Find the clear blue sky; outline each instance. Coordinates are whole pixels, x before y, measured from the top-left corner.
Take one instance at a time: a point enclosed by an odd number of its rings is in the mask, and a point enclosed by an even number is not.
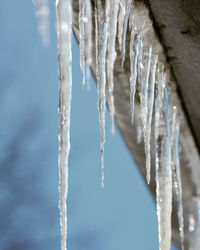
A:
[[[58,127],[58,79],[54,0],[50,1],[51,11],[51,45],[47,48],[43,48],[37,30],[37,23],[32,2],[26,0],[16,1],[0,0],[0,80],[1,87],[0,98],[0,169],[1,173],[0,180],[0,214],[1,218],[0,229],[0,249],[7,250],[47,250],[53,250],[60,249],[60,237],[58,203],[58,180],[57,159],[58,141],[57,137]],[[100,151],[100,140],[97,107],[97,100],[96,87],[94,81],[91,82],[91,91],[89,92],[81,86],[82,77],[79,65],[79,51],[76,43],[73,39],[73,90],[71,132],[71,150],[69,164],[68,230],[68,250],[158,250],[157,221],[155,204],[117,129],[114,138],[110,133],[110,121],[107,113],[106,130],[105,159],[105,188],[101,190]]]

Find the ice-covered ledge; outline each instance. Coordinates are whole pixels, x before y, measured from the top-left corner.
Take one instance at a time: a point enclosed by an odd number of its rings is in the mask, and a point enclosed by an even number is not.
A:
[[[191,238],[191,231],[189,215],[190,215],[192,201],[200,194],[200,163],[198,149],[196,145],[198,130],[195,134],[194,128],[191,130],[192,121],[190,119],[195,115],[185,115],[185,107],[190,106],[190,102],[181,91],[182,81],[177,81],[179,84],[175,84],[174,76],[172,74],[170,70],[172,59],[169,64],[165,62],[165,52],[163,50],[160,40],[164,41],[170,38],[166,35],[160,38],[160,34],[156,34],[152,21],[149,16],[149,4],[145,5],[140,1],[134,1],[138,3],[133,11],[134,17],[138,26],[142,26],[145,22],[144,30],[145,29],[143,40],[144,42],[144,47],[151,43],[153,47],[153,50],[165,64],[167,71],[167,77],[169,81],[174,105],[177,107],[181,128],[180,140],[181,150],[181,172],[183,187],[183,200],[185,224],[185,249],[189,249],[189,241]],[[124,68],[122,71],[121,62],[121,58],[118,50],[114,71],[114,78],[115,86],[114,90],[115,104],[115,120],[127,145],[143,176],[146,177],[145,163],[144,144],[137,144],[137,135],[136,126],[132,125],[131,120],[131,115],[129,97],[129,84],[130,64],[129,55],[130,31],[128,29],[126,43],[127,47]],[[194,89],[188,92],[188,88],[185,89],[187,96],[190,94],[190,99],[196,98],[198,92],[197,83],[194,83],[193,76],[197,77],[198,71],[194,69],[194,76],[191,72],[189,67],[193,68],[193,64],[187,64],[187,67],[190,72],[187,76],[187,80],[183,81],[186,83],[189,81],[188,76],[194,84]],[[178,231],[177,207],[173,206],[173,211],[172,228],[173,232],[172,237],[176,245],[180,246]],[[77,41],[79,38],[78,11],[78,1],[73,1],[73,7],[74,11],[73,28]],[[154,15],[154,10],[157,9],[156,4],[161,4],[161,1],[152,0],[150,13]],[[155,186],[154,173],[152,173],[152,180],[149,186],[155,197]],[[93,50],[93,54],[92,71],[95,76],[95,50]],[[136,114],[139,113],[139,99],[136,95]],[[197,117],[199,115],[198,108],[198,104],[193,111]],[[180,68],[180,72],[177,72],[178,75],[185,74],[184,68]],[[176,41],[176,31],[171,38],[171,40]],[[177,79],[176,71],[177,67],[173,67],[173,72]],[[164,1],[172,4],[175,2],[173,1]],[[152,167],[154,160],[152,156]],[[93,31],[94,29],[94,19],[93,21]],[[197,38],[197,48],[199,44]],[[171,59],[174,54],[170,54]],[[95,35],[92,40],[95,41]],[[161,16],[159,20],[163,20]],[[180,17],[176,16],[177,20]],[[156,21],[156,14],[154,17]],[[178,94],[180,91],[181,95]]]

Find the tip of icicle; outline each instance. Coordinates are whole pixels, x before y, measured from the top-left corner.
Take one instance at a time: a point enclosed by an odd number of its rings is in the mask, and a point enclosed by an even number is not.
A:
[[[115,132],[114,126],[112,126],[111,131],[112,136],[114,136]]]
[[[146,178],[148,186],[150,183],[150,174],[147,174]]]
[[[101,182],[101,186],[103,190],[104,187],[104,171],[102,167],[102,171]]]

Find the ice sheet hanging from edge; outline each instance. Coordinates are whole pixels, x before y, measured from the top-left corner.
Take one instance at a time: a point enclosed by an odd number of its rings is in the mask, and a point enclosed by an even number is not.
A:
[[[58,156],[59,178],[59,203],[60,215],[61,237],[61,250],[67,250],[67,206],[66,204],[68,191],[68,160],[70,148],[70,121],[71,103],[72,81],[72,54],[71,50],[72,30],[72,19],[71,0],[55,0],[56,5],[57,27],[58,53],[59,75],[60,82],[59,103],[59,151]]]
[[[48,0],[33,0],[34,6],[35,4],[36,11],[36,15],[38,19],[38,32],[40,33],[43,45],[46,46],[49,44],[49,11]]]

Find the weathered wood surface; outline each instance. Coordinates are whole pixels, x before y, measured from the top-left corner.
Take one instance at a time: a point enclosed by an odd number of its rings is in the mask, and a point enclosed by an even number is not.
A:
[[[199,153],[200,131],[198,127],[200,116],[198,109],[198,104],[200,104],[200,89],[198,86],[200,80],[200,76],[198,72],[198,67],[200,64],[200,44],[199,39],[200,29],[197,11],[200,4],[197,0],[190,1],[176,0],[162,1],[158,0],[145,1],[145,5],[142,1],[137,1],[137,6],[142,18],[146,19],[146,29],[145,44],[153,42],[158,53],[165,58],[165,52],[168,56],[168,61],[173,70],[169,73],[169,77],[173,79],[175,78],[177,85],[174,84],[174,80],[172,86],[174,93],[173,99],[179,110],[179,114],[181,125],[180,143],[182,148],[181,153],[181,171],[183,186],[183,200],[185,223],[185,249],[189,249],[189,242],[192,237],[188,229],[189,225],[189,219],[188,219],[191,203],[194,199],[200,195],[200,166]],[[124,68],[121,67],[121,61],[118,48],[118,44],[116,41],[117,53],[117,58],[114,70],[114,78],[115,86],[114,90],[115,104],[115,119],[119,129],[132,155],[144,178],[146,177],[145,163],[144,144],[137,144],[137,135],[136,126],[131,124],[131,116],[129,98],[129,77],[130,71],[129,50],[130,32],[128,29],[127,38],[127,51],[125,61]],[[172,238],[176,245],[180,247],[180,242],[178,232],[177,207],[173,206],[172,229],[173,231]],[[78,32],[78,0],[73,0],[73,6],[74,12],[73,27],[74,33],[78,41],[79,38]],[[155,197],[155,189],[154,168],[152,168],[152,180],[149,187]],[[93,47],[93,55],[92,70],[95,77],[95,50]],[[139,113],[139,102],[136,95],[136,113]],[[154,164],[154,153],[152,150],[152,167]],[[93,41],[95,41],[95,32],[93,33]],[[194,5],[187,8],[190,2]],[[197,7],[194,13],[191,11]],[[93,21],[93,31],[94,31],[94,19]],[[165,50],[163,52],[163,45]]]

